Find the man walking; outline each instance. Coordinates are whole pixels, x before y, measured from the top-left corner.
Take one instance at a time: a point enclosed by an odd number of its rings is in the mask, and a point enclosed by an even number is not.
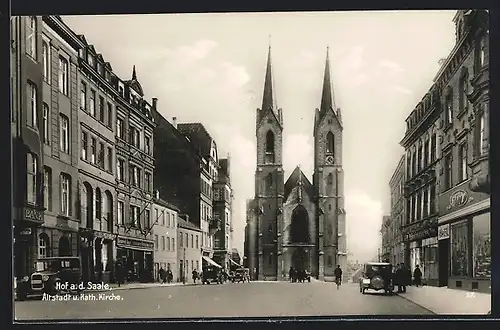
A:
[[[417,264],[413,274],[415,286],[417,287],[421,286],[422,282],[422,273],[418,265]]]
[[[339,289],[340,286],[342,281],[342,270],[340,265],[337,265],[337,267],[334,272],[335,277],[335,281],[337,285],[337,289]]]

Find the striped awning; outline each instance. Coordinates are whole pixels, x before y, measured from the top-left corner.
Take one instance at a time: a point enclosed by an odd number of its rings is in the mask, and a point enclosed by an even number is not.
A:
[[[222,266],[221,266],[214,261],[210,258],[206,256],[202,256],[203,259],[208,263],[219,268],[222,268]]]

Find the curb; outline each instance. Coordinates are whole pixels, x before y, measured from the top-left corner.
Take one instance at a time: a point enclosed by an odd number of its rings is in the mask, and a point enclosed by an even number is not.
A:
[[[403,294],[402,293],[392,292],[396,295],[422,308],[435,315],[439,315],[439,314],[432,310],[412,300]]]

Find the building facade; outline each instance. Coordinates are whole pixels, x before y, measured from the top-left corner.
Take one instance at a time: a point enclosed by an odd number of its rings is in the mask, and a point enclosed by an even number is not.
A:
[[[192,281],[192,273],[195,269],[198,273],[203,269],[201,268],[203,257],[201,244],[204,233],[198,226],[179,217],[177,223],[178,246],[177,251],[178,277],[177,281],[188,282]]]
[[[454,19],[456,26],[456,45],[435,77],[435,82],[443,92],[442,102],[444,107],[440,120],[442,128],[439,144],[442,151],[442,157],[439,167],[439,245],[441,284],[453,288],[489,292],[491,285],[491,231],[489,173],[489,37],[489,18],[487,10],[459,10]]]
[[[159,280],[159,271],[162,267],[165,270],[171,270],[175,280],[179,277],[178,270],[177,259],[178,255],[176,243],[177,236],[177,220],[179,209],[173,205],[168,203],[163,200],[159,199],[159,193],[157,193],[153,206],[153,219],[154,251],[154,276],[155,280]]]
[[[305,270],[322,280],[333,281],[335,268],[338,263],[344,268],[347,261],[342,158],[342,134],[343,128],[340,110],[335,105],[330,77],[329,61],[327,53],[320,110],[315,111],[314,138],[314,171],[312,183],[297,166],[285,183],[282,162],[283,130],[283,112],[277,105],[273,87],[271,56],[271,47],[269,49],[264,87],[262,107],[256,111],[257,162],[255,177],[255,209],[249,212],[256,212],[256,224],[248,234],[250,240],[254,237],[256,251],[248,251],[249,257],[258,259],[248,262],[255,266],[258,280],[280,280],[286,278],[290,267]]]
[[[218,179],[213,184],[213,208],[214,218],[221,220],[221,229],[215,233],[214,248],[214,261],[228,269],[230,269],[230,265],[236,266],[231,257],[232,239],[233,226],[232,223],[232,202],[234,198],[231,186],[230,171],[230,158],[228,154],[228,157],[219,159]]]
[[[80,229],[82,266],[88,272],[84,275],[92,280],[109,282],[114,279],[114,261],[116,257],[116,235],[117,231],[115,209],[116,211],[116,173],[115,158],[116,100],[118,94],[111,81],[112,69],[110,64],[104,60],[101,54],[97,53],[93,45],[89,45],[83,35],[78,35],[79,40],[84,44],[80,52],[78,62],[80,75],[77,83],[79,96],[79,117],[78,134],[80,150],[79,154],[80,162],[78,167],[81,211],[81,224]]]
[[[438,265],[437,218],[438,214],[437,203],[436,165],[439,160],[439,146],[437,139],[439,132],[439,118],[441,110],[441,93],[437,86],[433,85],[406,120],[407,130],[401,144],[405,149],[406,155],[405,159],[406,175],[404,188],[406,215],[403,227],[403,239],[405,246],[405,262],[413,271],[418,264],[423,274],[423,281],[429,285],[438,285]]]
[[[251,279],[256,280],[258,279],[257,267],[258,255],[258,251],[257,244],[258,240],[257,223],[257,212],[254,211],[257,209],[257,204],[254,198],[246,201],[246,223],[245,227],[244,248],[244,264],[246,268],[249,268],[250,274]]]
[[[405,222],[405,217],[406,203],[403,192],[403,188],[405,181],[405,156],[402,156],[390,180],[389,184],[391,195],[391,230],[392,234],[391,239],[391,257],[390,259],[393,264],[404,263],[404,246],[402,233],[401,229]]]
[[[392,256],[392,219],[390,215],[384,215],[382,218],[381,231],[380,229],[381,238],[380,260],[386,262],[391,262]]]

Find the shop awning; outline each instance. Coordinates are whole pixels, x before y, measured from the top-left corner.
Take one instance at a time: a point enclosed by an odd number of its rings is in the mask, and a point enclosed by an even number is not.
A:
[[[236,266],[240,267],[241,265],[234,261],[235,260],[229,259],[232,264]]]
[[[222,266],[221,266],[214,261],[210,258],[206,256],[202,256],[203,259],[208,263],[219,268],[222,268]]]

